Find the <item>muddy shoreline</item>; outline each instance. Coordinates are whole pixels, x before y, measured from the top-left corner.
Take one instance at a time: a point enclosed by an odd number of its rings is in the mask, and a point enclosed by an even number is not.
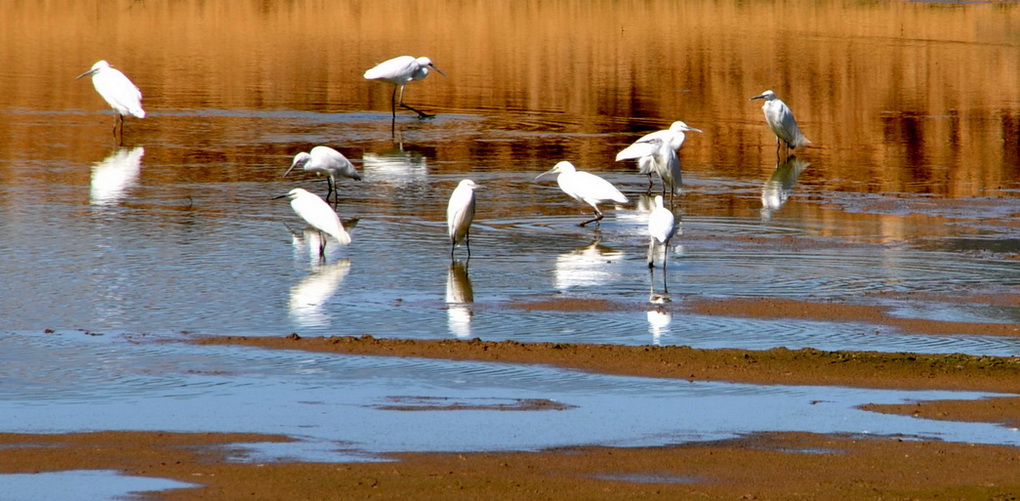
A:
[[[804,433],[762,433],[728,440],[648,448],[575,447],[537,452],[413,453],[386,455],[392,462],[331,464],[325,463],[250,464],[230,462],[227,445],[264,441],[288,441],[288,437],[255,435],[106,432],[63,435],[0,434],[4,452],[0,472],[15,473],[85,469],[115,469],[130,475],[154,476],[201,484],[201,488],[181,489],[149,494],[153,499],[400,499],[413,492],[417,499],[635,499],[691,497],[772,499],[807,498],[848,499],[873,498],[900,499],[937,498],[1012,499],[1020,489],[1016,469],[1020,463],[1020,450],[1014,447],[916,441],[903,437],[824,435]],[[684,347],[617,346],[441,340],[421,341],[359,337],[301,337],[295,334],[282,337],[211,337],[192,340],[201,345],[238,345],[359,355],[425,357],[512,363],[537,363],[617,374],[672,378],[763,383],[843,385],[882,388],[946,388],[1010,392],[1020,378],[1020,360],[1010,358],[773,349],[768,351],[700,350]],[[1020,426],[1020,396],[1010,396],[979,401],[919,403],[869,408],[881,412],[897,412],[923,418],[982,421]]]
[[[534,452],[434,453],[388,454],[389,463],[237,463],[229,460],[230,444],[290,440],[286,437],[245,434],[102,432],[61,435],[0,434],[2,474],[83,469],[114,469],[130,475],[154,476],[201,484],[200,488],[180,489],[148,494],[152,499],[402,499],[412,491],[417,499],[630,499],[706,497],[720,499],[787,499],[795,497],[838,499],[882,498],[897,499],[937,498],[1012,499],[1020,490],[1020,450],[1015,447],[917,441],[906,437],[827,435],[794,432],[753,434],[729,440],[648,448],[575,447]],[[1020,360],[1013,358],[774,349],[765,351],[668,347],[470,341],[381,339],[372,337],[304,337],[295,334],[278,337],[196,337],[189,342],[210,346],[228,345],[347,354],[542,364],[613,374],[697,380],[921,389],[929,388],[1015,393],[1020,376]],[[979,401],[922,402],[892,406],[866,406],[870,411],[903,413],[921,418],[982,421],[1013,427],[1020,425],[1020,396],[1008,395]]]

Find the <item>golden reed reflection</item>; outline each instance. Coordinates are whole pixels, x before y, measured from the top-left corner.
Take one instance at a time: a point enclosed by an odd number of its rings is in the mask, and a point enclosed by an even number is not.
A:
[[[529,111],[565,114],[565,132],[619,133],[621,145],[634,138],[634,118],[654,130],[680,118],[707,133],[684,146],[685,169],[709,171],[721,166],[771,166],[773,141],[751,96],[771,88],[792,107],[806,134],[827,159],[814,163],[827,179],[854,179],[866,170],[872,191],[917,191],[917,184],[931,183],[936,194],[952,197],[978,195],[1014,182],[1020,177],[1020,31],[1020,5],[1008,3],[958,4],[887,2],[820,2],[805,0],[745,2],[470,0],[289,1],[109,0],[0,0],[4,15],[0,22],[0,107],[39,110],[100,110],[105,106],[89,86],[72,78],[101,58],[126,72],[142,89],[149,112],[195,109],[292,109],[318,112],[387,111],[390,87],[361,79],[362,72],[376,63],[399,54],[429,55],[451,78],[434,77],[408,87],[406,99],[429,110],[501,113]],[[4,149],[26,147],[32,140],[0,124],[10,141]],[[85,130],[62,130],[71,148]],[[604,149],[594,147],[579,154],[605,157]],[[501,155],[516,153],[508,145]]]

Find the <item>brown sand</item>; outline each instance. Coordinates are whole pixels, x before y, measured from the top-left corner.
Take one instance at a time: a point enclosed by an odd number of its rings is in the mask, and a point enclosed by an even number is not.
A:
[[[560,449],[537,453],[393,454],[395,462],[338,464],[296,463],[252,465],[227,462],[220,444],[251,441],[256,437],[232,435],[145,433],[100,433],[50,436],[0,434],[4,450],[0,464],[2,472],[30,472],[88,468],[117,469],[133,475],[155,476],[202,484],[203,488],[174,490],[152,495],[158,499],[492,499],[496,500],[539,499],[796,499],[1013,499],[1020,490],[1020,453],[1016,448],[808,434],[762,434],[732,440],[656,448],[626,449],[601,447]]]
[[[59,471],[69,469],[117,469],[129,474],[164,477],[203,485],[199,488],[155,493],[153,497],[173,499],[648,499],[740,499],[1016,499],[1020,494],[1020,449],[1012,447],[899,440],[894,437],[829,436],[800,433],[767,433],[723,441],[653,448],[586,447],[544,451],[455,454],[392,454],[393,462],[338,464],[307,463],[239,464],[228,462],[223,445],[262,440],[288,440],[277,436],[108,432],[91,434],[45,435],[0,434],[0,472]],[[620,375],[775,384],[833,385],[876,388],[951,389],[1014,393],[1020,388],[1020,358],[774,349],[766,351],[693,349],[686,347],[616,346],[439,340],[431,341],[389,340],[364,337],[303,338],[292,335],[273,338],[217,337],[194,339],[204,345],[230,344],[348,354],[422,357],[514,363],[537,363]],[[684,307],[706,313],[722,307],[729,315],[764,315],[884,324],[909,332],[1013,334],[1014,326],[928,322],[889,318],[881,308],[771,300],[695,301]],[[1020,397],[1006,396],[978,401],[921,402],[901,405],[866,405],[866,410],[901,413],[921,418],[981,421],[1016,427],[1020,422]],[[553,302],[518,306],[525,309],[579,307]],[[544,408],[548,401],[519,401],[513,409]],[[393,402],[396,409],[418,402]]]

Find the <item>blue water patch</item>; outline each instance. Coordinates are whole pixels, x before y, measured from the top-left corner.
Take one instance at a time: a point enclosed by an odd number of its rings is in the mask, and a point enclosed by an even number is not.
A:
[[[199,485],[174,480],[150,477],[128,476],[112,470],[68,470],[62,471],[14,474],[0,474],[0,497],[7,501],[27,501],[56,500],[103,501],[128,498],[132,494],[195,487]]]
[[[238,461],[302,460],[307,461],[365,461],[385,452],[523,450],[582,445],[651,446],[730,438],[754,432],[791,431],[907,436],[918,439],[1020,445],[1020,433],[995,424],[936,421],[859,410],[860,405],[946,399],[977,399],[992,395],[984,392],[876,390],[836,387],[776,386],[612,376],[542,366],[404,358],[355,356],[224,346],[197,346],[166,339],[76,333],[20,334],[0,336],[0,395],[3,432],[54,433],[101,431],[242,432],[288,435],[294,443],[238,444],[233,456]],[[557,405],[501,410],[494,404],[524,400],[546,401]],[[411,409],[393,403],[458,401],[461,405]]]

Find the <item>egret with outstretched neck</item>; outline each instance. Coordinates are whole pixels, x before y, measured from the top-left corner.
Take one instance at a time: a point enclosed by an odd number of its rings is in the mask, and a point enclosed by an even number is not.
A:
[[[595,218],[579,223],[582,227],[592,222],[599,223],[604,217],[597,204],[611,201],[619,203],[627,203],[628,199],[614,186],[608,181],[596,175],[587,172],[579,171],[568,161],[560,161],[552,169],[537,176],[536,180],[547,174],[558,173],[557,183],[562,191],[573,199],[590,205],[594,210]]]
[[[291,167],[284,173],[284,177],[297,167],[305,171],[327,176],[328,191],[325,199],[328,203],[330,195],[335,193],[334,200],[334,207],[338,206],[338,192],[337,177],[349,178],[359,182],[362,178],[354,166],[343,154],[332,148],[325,146],[316,146],[308,152],[302,152],[295,155]]]
[[[123,136],[124,117],[130,115],[140,119],[145,117],[146,113],[141,107],[142,93],[122,72],[114,68],[105,60],[99,60],[90,69],[75,78],[79,79],[91,75],[93,84],[96,90],[114,111],[116,115],[112,134],[122,142]]]
[[[800,147],[804,147],[812,143],[801,132],[790,108],[781,100],[775,94],[772,90],[767,90],[761,94],[748,99],[750,100],[765,99],[762,108],[766,121],[777,138],[777,156],[781,148],[784,143],[791,150]]]
[[[368,80],[378,80],[388,82],[394,85],[393,93],[391,97],[391,106],[393,118],[395,120],[397,105],[401,106],[418,114],[419,118],[429,118],[435,116],[423,112],[403,103],[404,88],[409,82],[426,79],[431,69],[446,77],[446,74],[436,67],[428,57],[400,56],[380,63],[364,72],[364,78]],[[399,100],[397,94],[399,89]]]

